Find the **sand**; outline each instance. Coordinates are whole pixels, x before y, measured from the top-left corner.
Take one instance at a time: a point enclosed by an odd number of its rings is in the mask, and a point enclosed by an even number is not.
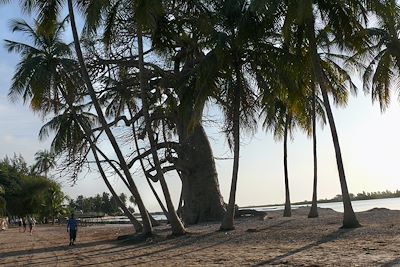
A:
[[[68,238],[65,226],[38,226],[32,236],[27,233],[20,233],[16,227],[0,232],[0,266],[134,266],[214,266],[218,265],[235,266],[382,266],[400,266],[400,211],[393,211],[385,209],[377,209],[357,214],[363,227],[349,230],[340,229],[342,215],[328,209],[320,210],[320,218],[312,219],[307,218],[308,209],[294,210],[292,218],[283,218],[281,212],[271,212],[264,218],[241,218],[236,221],[236,231],[218,232],[219,222],[198,225],[188,228],[190,235],[174,238],[168,237],[169,230],[167,226],[157,228],[157,236],[138,243],[125,240],[117,240],[118,236],[132,233],[129,225],[101,225],[80,227],[76,246],[68,247]]]

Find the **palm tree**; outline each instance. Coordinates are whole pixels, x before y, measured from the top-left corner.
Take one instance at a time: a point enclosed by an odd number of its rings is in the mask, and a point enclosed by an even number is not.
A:
[[[276,100],[273,104],[268,107],[264,106],[263,113],[266,114],[265,119],[263,124],[266,129],[274,132],[274,138],[278,140],[283,138],[283,156],[284,174],[285,194],[284,217],[291,217],[291,204],[290,200],[289,179],[288,169],[287,154],[287,143],[289,134],[291,135],[292,130],[295,126],[295,121],[292,115],[290,115],[289,107],[280,100]]]
[[[292,118],[288,111],[285,115],[284,124],[284,142],[283,140],[284,146],[284,166],[285,186],[285,204],[283,217],[291,217],[291,204],[290,200],[289,181],[288,171],[287,152],[287,147],[288,133],[291,127],[292,122]]]
[[[318,177],[317,172],[317,145],[316,124],[316,94],[315,85],[313,85],[312,98],[312,129],[313,151],[313,167],[314,165],[313,172],[313,186],[312,203],[309,214],[308,213],[308,218],[315,218],[319,216],[318,214],[317,201],[317,181]]]
[[[239,168],[240,138],[240,128],[254,129],[254,113],[255,101],[253,97],[254,93],[249,83],[248,78],[249,72],[245,69],[246,62],[249,52],[250,39],[249,30],[255,28],[256,18],[256,14],[246,1],[234,1],[228,0],[215,3],[215,14],[218,19],[212,31],[211,37],[213,38],[214,45],[214,49],[209,52],[199,66],[200,72],[197,83],[204,92],[202,96],[203,101],[210,95],[217,95],[225,114],[226,128],[229,143],[233,151],[234,155],[231,186],[228,205],[219,230],[234,230],[234,223],[235,203]]]
[[[363,70],[363,85],[365,93],[371,91],[372,101],[378,101],[382,112],[387,108],[390,102],[390,98],[391,94],[390,89],[396,84],[396,80],[400,73],[400,21],[399,17],[400,13],[400,8],[396,1],[392,0],[382,2],[380,1],[372,1],[370,7],[376,18],[375,27],[370,27],[366,29],[367,35],[370,42],[366,43],[364,47],[349,57],[347,57],[347,62],[354,65],[358,68]]]
[[[44,173],[44,177],[48,178],[48,171],[54,168],[55,168],[56,164],[55,157],[54,153],[51,152],[47,150],[42,150],[35,153],[35,158],[34,158],[36,162],[33,167],[36,170],[40,173]]]
[[[91,81],[89,74],[87,70],[81,47],[76,25],[75,18],[74,8],[72,0],[67,1],[68,6],[68,10],[70,18],[70,22],[74,43],[75,48],[78,59],[83,80],[85,84],[91,100],[98,116],[100,122],[112,146],[114,151],[116,154],[120,164],[120,166],[124,174],[127,179],[136,199],[138,204],[138,207],[142,216],[143,228],[143,234],[146,235],[152,234],[152,227],[149,215],[139,194],[137,187],[133,180],[127,163],[117,142],[117,141],[110,128],[105,117],[100,104],[97,98],[96,92]]]
[[[311,136],[313,144],[313,189],[311,207],[307,218],[314,218],[318,217],[317,196],[318,173],[317,162],[317,119],[321,119],[322,123],[325,124],[326,120],[323,102],[317,95],[317,89],[315,86],[314,82],[310,82],[310,90],[308,90],[311,94],[311,96],[307,97],[304,102],[307,105],[304,107],[305,115],[299,122],[301,128],[306,132],[308,136]]]
[[[321,48],[316,39],[316,29],[317,12],[323,16],[322,21],[325,25],[329,25],[330,35],[335,37],[335,42],[339,48],[346,46],[349,47],[354,47],[360,44],[364,39],[354,37],[360,37],[359,33],[362,28],[359,18],[359,13],[364,11],[361,3],[358,0],[350,1],[349,5],[344,5],[339,1],[332,1],[320,0],[315,2],[310,0],[300,4],[294,1],[289,1],[287,7],[283,32],[289,32],[293,25],[297,25],[298,31],[302,31],[304,36],[308,41],[306,43],[309,59],[310,66],[315,82],[319,85],[331,131],[336,157],[343,199],[344,210],[343,225],[344,228],[351,228],[360,226],[352,207],[348,190],[338,136],[329,100],[328,92],[335,93],[336,84],[332,83],[323,67],[323,63],[317,49]]]
[[[288,137],[292,137],[292,131],[297,126],[301,126],[302,129],[307,129],[309,125],[307,113],[308,103],[307,96],[310,86],[310,75],[304,69],[302,57],[294,47],[290,47],[288,40],[282,40],[283,43],[281,48],[274,51],[270,55],[266,54],[260,57],[259,65],[265,66],[265,62],[269,62],[263,70],[257,72],[257,81],[260,88],[260,99],[261,113],[264,117],[263,126],[266,130],[272,132],[276,140],[283,140],[283,157],[285,189],[285,203],[283,217],[291,217],[291,209],[287,155],[287,145]],[[270,56],[272,56],[277,59],[271,61]]]
[[[51,33],[38,35],[37,29],[39,21],[35,21],[35,28],[31,26],[22,20],[12,20],[10,24],[12,32],[23,32],[31,42],[35,44],[34,46],[25,43],[5,40],[5,45],[9,52],[15,52],[20,54],[22,58],[13,77],[9,94],[10,100],[15,100],[22,98],[24,102],[30,101],[30,105],[33,110],[45,114],[51,111],[57,113],[61,107],[60,100],[61,96],[59,91],[57,82],[63,80],[70,73],[75,71],[76,64],[71,58],[72,54],[69,45],[60,41],[60,38],[68,18],[57,24]],[[56,68],[61,65],[63,68]]]
[[[158,11],[155,7],[157,7],[162,3],[158,3],[154,6],[146,7],[147,3],[145,4],[146,0],[139,1],[136,1],[137,8],[134,12],[138,18],[137,32],[138,36],[139,69],[139,75],[140,85],[142,104],[145,121],[145,126],[150,145],[151,152],[158,176],[165,198],[168,210],[169,219],[172,229],[172,233],[175,235],[181,235],[185,234],[185,229],[182,222],[179,217],[173,204],[165,178],[161,166],[156,147],[156,142],[154,138],[154,133],[152,129],[149,109],[149,105],[147,97],[148,90],[147,85],[148,82],[144,75],[144,66],[143,43],[143,28],[150,25],[146,25],[147,20],[154,19],[159,16]],[[145,16],[141,17],[140,14],[146,14],[150,13],[150,18]]]
[[[306,98],[303,94],[307,88],[302,88],[300,82],[291,79],[295,78],[296,76],[292,74],[287,76],[286,80],[281,77],[275,75],[274,80],[275,78],[274,86],[270,92],[262,91],[261,105],[262,109],[262,114],[265,118],[262,126],[268,131],[272,131],[275,139],[279,140],[283,139],[283,157],[285,189],[285,203],[283,217],[291,217],[291,208],[289,184],[288,164],[287,157],[288,157],[287,148],[288,137],[292,137],[293,129],[298,125],[304,128],[306,117]],[[288,73],[294,71],[287,69]],[[299,85],[293,88],[294,84]]]
[[[179,138],[180,149],[173,149],[177,156],[173,158],[175,166],[185,166],[181,174],[181,178],[184,189],[183,199],[185,204],[183,208],[183,219],[187,225],[203,221],[220,219],[225,211],[222,197],[220,193],[214,159],[211,148],[201,122],[204,107],[206,98],[198,92],[195,85],[197,78],[197,63],[203,56],[202,48],[207,48],[205,41],[208,37],[204,32],[189,37],[185,34],[187,27],[202,30],[202,23],[198,21],[198,16],[202,16],[202,21],[208,23],[204,17],[209,17],[201,3],[181,1],[165,1],[166,10],[171,13],[168,20],[158,18],[157,28],[144,30],[143,35],[146,40],[151,41],[152,47],[146,52],[151,59],[158,58],[167,65],[174,66],[173,70],[150,62],[146,62],[146,79],[150,81],[146,84],[148,93],[149,103],[153,113],[161,111],[164,115],[172,135]],[[114,5],[100,14],[104,14],[104,21],[108,23],[101,28],[107,29],[101,39],[105,41],[106,47],[113,58],[109,60],[101,60],[97,63],[101,66],[105,62],[112,62],[105,65],[122,70],[130,76],[125,77],[125,83],[129,83],[129,88],[138,88],[138,60],[128,52],[124,55],[118,52],[117,59],[113,56],[113,49],[126,51],[118,45],[125,37],[120,38],[118,33],[128,31],[129,40],[125,46],[129,52],[132,43],[137,41],[136,30],[137,26],[135,14],[131,12],[133,4],[121,4],[126,1],[119,1]],[[153,102],[157,95],[168,96],[168,99],[161,104]],[[88,17],[99,17],[88,11]],[[161,82],[154,87],[154,78]],[[102,4],[98,1],[93,1],[93,5]],[[196,101],[197,111],[193,110]],[[153,123],[154,128],[161,126]],[[121,8],[119,10],[116,4],[120,4]],[[87,10],[97,10],[94,7]],[[112,24],[113,18],[118,18]],[[87,28],[90,29],[90,22]]]
[[[173,235],[181,235],[185,234],[185,229],[182,222],[178,216],[174,207],[168,187],[162,170],[160,161],[156,147],[157,146],[152,128],[150,114],[150,108],[148,98],[148,81],[144,74],[145,70],[144,65],[143,36],[143,31],[148,30],[152,31],[157,23],[158,18],[163,16],[161,2],[156,0],[150,1],[137,0],[135,1],[126,1],[132,8],[136,25],[138,52],[139,74],[139,84],[141,95],[143,115],[144,115],[146,133],[150,144],[150,148],[157,174],[159,180],[163,191],[167,207]],[[96,28],[103,12],[109,8],[108,3],[103,6],[97,6],[98,15],[93,17],[93,6],[89,4],[86,10],[87,18],[88,28]]]
[[[73,102],[79,103],[80,100],[77,95],[82,91],[81,85],[82,83],[78,75],[78,66],[75,60],[70,58],[71,54],[70,46],[61,42],[61,38],[62,28],[66,20],[61,23],[56,23],[57,27],[52,27],[53,31],[47,32],[37,30],[38,24],[33,28],[23,21],[16,21],[12,24],[13,30],[22,31],[28,34],[35,46],[31,46],[23,43],[6,40],[6,44],[10,52],[18,52],[22,55],[22,59],[13,78],[13,82],[11,86],[9,95],[13,99],[21,97],[26,101],[30,101],[33,108],[37,111],[46,114],[51,110],[58,114],[42,128],[39,136],[43,138],[48,136],[49,131],[56,131],[56,135],[52,143],[53,150],[59,152],[68,149],[71,160],[75,159],[76,156],[81,150],[86,148],[86,140],[92,136],[81,129],[91,129],[92,125],[98,121],[96,116],[86,112],[76,113],[84,106],[74,105]],[[112,193],[113,191],[108,182],[106,174],[101,175]],[[134,225],[138,226],[137,220],[131,216]]]

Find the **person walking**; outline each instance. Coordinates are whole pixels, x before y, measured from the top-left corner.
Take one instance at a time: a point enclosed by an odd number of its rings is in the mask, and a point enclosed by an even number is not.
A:
[[[26,219],[27,218],[23,217],[22,218],[23,232],[26,232]]]
[[[77,223],[76,219],[74,218],[74,214],[71,214],[70,218],[68,219],[67,228],[67,232],[69,232],[70,240],[69,246],[74,245],[76,239],[77,231],[78,226]]]
[[[36,221],[35,220],[33,217],[29,216],[28,219],[30,234],[31,235],[32,235],[34,226],[35,226]]]
[[[19,217],[18,216],[17,221],[19,228],[19,232],[23,231],[22,230],[22,219],[23,218]]]

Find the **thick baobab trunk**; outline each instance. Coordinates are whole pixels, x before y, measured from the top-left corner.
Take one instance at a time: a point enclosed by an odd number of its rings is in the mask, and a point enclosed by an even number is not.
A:
[[[288,133],[290,122],[290,117],[287,113],[285,120],[284,137],[284,169],[285,189],[285,204],[283,217],[291,217],[291,205],[290,198],[289,183],[288,172],[287,153],[287,145]]]
[[[181,147],[179,150],[179,162],[183,167],[181,171],[182,191],[183,206],[182,207],[182,217],[185,224],[194,224],[207,221],[222,219],[225,209],[225,205],[219,189],[218,177],[210,144],[202,125],[198,124],[188,138],[181,138]]]
[[[133,180],[126,162],[117,142],[110,129],[105,118],[102,110],[97,98],[96,93],[91,82],[84,60],[83,55],[80,44],[74,14],[73,4],[72,0],[67,0],[68,7],[68,11],[70,19],[70,23],[76,52],[82,76],[96,112],[108,138],[119,161],[120,166],[129,182],[131,191],[132,190],[142,217],[143,229],[143,234],[148,235],[152,234],[152,225],[148,214],[138,190]]]
[[[312,109],[312,125],[313,153],[313,165],[314,169],[313,186],[313,190],[312,203],[310,211],[308,215],[308,218],[315,218],[319,216],[318,214],[317,199],[317,149],[316,122],[316,93],[315,86],[313,90]]]

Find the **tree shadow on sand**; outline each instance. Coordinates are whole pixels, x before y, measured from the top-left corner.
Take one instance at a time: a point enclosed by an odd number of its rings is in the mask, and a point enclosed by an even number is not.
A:
[[[348,233],[354,230],[355,229],[339,229],[335,231],[324,237],[320,240],[297,249],[293,250],[281,255],[276,257],[259,263],[254,265],[255,266],[261,266],[271,264],[275,264],[280,260],[285,258],[307,250],[325,243],[328,243],[334,241],[338,239],[347,233]]]
[[[105,257],[108,255],[112,256],[113,255],[125,251],[131,244],[123,241],[117,240],[107,240],[109,241],[99,242],[97,244],[93,244],[94,249],[89,249],[93,246],[83,246],[79,244],[73,247],[65,247],[65,254],[57,255],[50,255],[43,257],[33,256],[35,257],[30,259],[30,265],[45,266],[43,265],[49,264],[53,265],[54,263],[61,264],[74,265],[73,263],[77,260],[87,260],[91,258],[97,258],[98,256]],[[143,242],[134,247],[135,251],[141,251],[152,244],[144,243]],[[26,262],[26,259],[21,259],[21,260],[11,262],[14,264],[21,262]],[[110,245],[105,247],[95,247],[98,245]],[[83,248],[90,248],[87,250],[80,250]],[[58,248],[57,250],[51,250],[54,252],[58,252]],[[52,251],[45,251],[48,252]]]
[[[172,238],[161,242],[157,242],[152,245],[157,245],[174,242],[175,244],[169,247],[164,248],[154,251],[138,254],[132,256],[126,257],[121,257],[109,261],[85,264],[82,264],[82,266],[89,266],[101,264],[116,263],[122,261],[138,259],[142,257],[146,257],[169,251],[171,251],[185,247],[195,244],[200,247],[179,253],[171,254],[163,256],[162,260],[173,258],[207,249],[217,246],[222,244],[242,237],[246,235],[251,235],[251,231],[246,231],[239,234],[234,235],[226,237],[222,236],[217,242],[213,242],[210,244],[208,244],[208,239],[216,235],[222,235],[220,230],[215,231],[203,234],[189,233],[185,236],[180,237],[176,238]],[[291,220],[281,222],[262,228],[258,228],[257,231],[264,231],[269,229],[273,229],[282,225],[290,222]],[[133,264],[153,264],[157,261],[162,259],[154,259],[136,262]],[[208,245],[201,246],[202,243],[206,243]],[[134,249],[136,250],[136,246]]]
[[[391,267],[400,266],[400,257],[399,257],[395,259],[382,265],[382,267]]]

